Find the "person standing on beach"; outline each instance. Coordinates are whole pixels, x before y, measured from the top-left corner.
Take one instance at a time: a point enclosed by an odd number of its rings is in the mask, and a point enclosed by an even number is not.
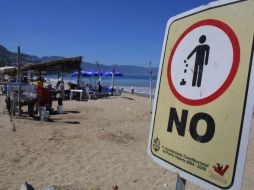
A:
[[[134,94],[134,84],[132,84],[131,89],[131,93]]]
[[[62,79],[59,87],[61,92],[61,96],[64,100],[65,96],[65,89],[64,80]]]
[[[42,102],[43,87],[43,85],[42,81],[38,80],[37,81],[35,86],[36,88],[36,94],[37,100],[35,106],[36,104],[36,112],[38,112],[39,107],[43,105]]]

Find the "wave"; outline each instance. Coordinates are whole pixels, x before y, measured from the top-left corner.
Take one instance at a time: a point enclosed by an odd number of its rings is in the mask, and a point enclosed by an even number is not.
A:
[[[150,96],[150,88],[148,87],[134,87],[134,93],[139,94],[146,96]],[[121,86],[117,86],[115,87],[123,89],[123,91],[131,93],[131,87]],[[152,88],[152,97],[154,97],[155,93],[155,88]]]

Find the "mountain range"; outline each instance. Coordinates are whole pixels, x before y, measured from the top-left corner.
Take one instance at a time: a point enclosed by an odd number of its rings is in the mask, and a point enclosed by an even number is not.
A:
[[[99,64],[100,70],[103,71],[112,71],[113,67],[117,71],[121,72],[125,75],[132,76],[148,76],[149,74],[149,68],[147,67],[136,66],[130,65],[109,65]],[[9,51],[8,49],[1,45],[0,46],[0,67],[7,66],[12,66],[16,65],[16,63],[17,53]],[[50,61],[55,60],[63,59],[65,57],[61,56],[50,56],[38,57],[38,56],[21,53],[21,59],[23,64],[28,63],[42,63]],[[82,66],[81,64],[82,69],[87,70],[98,70],[96,63],[82,62]],[[152,68],[153,75],[157,76],[158,69],[159,68]]]

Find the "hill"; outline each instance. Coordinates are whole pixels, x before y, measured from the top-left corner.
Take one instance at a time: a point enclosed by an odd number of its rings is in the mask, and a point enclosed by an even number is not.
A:
[[[107,65],[99,64],[101,71],[112,71],[114,67],[116,69],[114,70],[121,72],[125,75],[130,76],[145,76],[149,75],[149,69],[145,67],[128,65]],[[8,49],[1,45],[0,46],[0,67],[7,66],[11,66],[16,65],[16,63],[17,53],[9,51]],[[40,57],[33,55],[32,55],[21,53],[22,64],[23,63],[41,63],[45,62],[65,58],[62,56],[45,56],[40,58]],[[82,69],[87,70],[98,70],[96,64],[91,63],[87,62],[82,62],[82,66],[81,64]],[[159,68],[154,68],[152,69],[153,75],[157,75],[158,69]]]
[[[5,66],[12,66],[16,65],[17,54],[16,52],[12,52],[10,51],[6,48],[4,46],[0,45],[0,67]],[[53,60],[61,59],[65,57],[59,56],[46,56],[39,58],[38,56],[21,53],[21,59],[22,63],[41,63]]]
[[[8,50],[4,46],[0,45],[0,67],[8,65],[8,66],[12,66],[16,64],[17,53],[12,52]],[[32,55],[25,54],[21,53],[22,62],[35,63],[40,63],[41,61],[39,57]]]
[[[112,71],[114,67],[116,69],[114,70],[121,72],[125,75],[130,76],[148,76],[149,74],[149,68],[145,67],[138,66],[126,65],[107,65],[99,64],[99,67],[101,71]],[[83,62],[82,65],[82,69],[87,70],[95,70],[97,71],[98,69],[96,65],[88,62]],[[159,68],[152,68],[153,75],[157,75],[158,69]]]

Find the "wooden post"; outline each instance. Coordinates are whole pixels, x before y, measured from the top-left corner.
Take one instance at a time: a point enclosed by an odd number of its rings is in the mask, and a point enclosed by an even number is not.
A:
[[[149,67],[150,81],[150,113],[152,113],[152,73],[151,62],[150,60]]]
[[[38,77],[40,81],[42,81],[41,72],[39,69],[38,73]]]
[[[176,186],[176,190],[185,190],[185,188],[186,180],[183,178],[179,176],[181,175],[177,174],[177,181]]]
[[[17,66],[18,82],[18,112],[20,117],[21,113],[21,108],[20,104],[21,88],[21,83],[20,85],[21,81],[21,70],[20,55],[20,46],[18,46],[17,51],[18,51],[17,54]]]
[[[81,69],[81,61],[78,65],[78,77],[77,82],[78,88],[80,83]]]

